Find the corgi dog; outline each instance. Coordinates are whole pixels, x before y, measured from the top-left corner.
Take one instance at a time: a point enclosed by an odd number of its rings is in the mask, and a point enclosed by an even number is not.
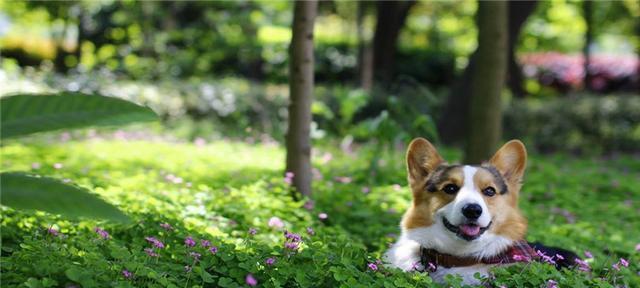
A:
[[[412,204],[403,216],[401,223],[401,236],[384,255],[386,264],[407,271],[427,271],[436,282],[443,282],[446,274],[459,274],[465,284],[481,284],[482,280],[475,278],[474,274],[478,272],[484,277],[489,276],[489,269],[495,266],[536,260],[540,254],[539,250],[559,252],[550,248],[530,244],[524,240],[527,229],[527,221],[518,208],[518,199],[527,160],[527,154],[524,144],[517,140],[512,140],[503,145],[488,162],[478,165],[451,165],[445,162],[430,142],[422,138],[417,138],[410,143],[406,157],[408,180],[413,195]],[[567,261],[573,259],[574,254],[567,252]]]

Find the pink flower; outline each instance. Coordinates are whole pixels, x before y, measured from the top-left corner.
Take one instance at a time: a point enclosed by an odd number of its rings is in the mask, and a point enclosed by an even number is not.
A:
[[[165,247],[164,243],[163,243],[154,237],[145,237],[145,240],[152,244],[155,247],[161,249]]]
[[[190,236],[189,236],[185,238],[184,242],[187,247],[194,247],[196,244],[195,240]]]
[[[294,173],[292,172],[286,172],[285,175],[284,182],[289,185],[291,185],[293,183]]]
[[[312,210],[314,207],[314,201],[310,200],[306,201],[303,207],[308,210]]]
[[[189,255],[197,261],[200,259],[201,255],[200,253],[194,252],[190,252]]]
[[[194,144],[199,147],[205,146],[206,144],[206,140],[200,137],[198,137],[194,140]]]
[[[102,239],[107,240],[111,237],[110,236],[108,232],[98,227],[95,227],[94,230]]]
[[[622,266],[627,267],[629,266],[629,262],[625,259],[624,258],[620,258],[620,261],[619,262]]]
[[[320,220],[324,220],[328,219],[328,215],[325,213],[320,213],[319,212],[318,217]]]
[[[556,258],[560,260],[564,260],[565,259],[562,255],[558,254],[554,255],[556,256]]]
[[[276,260],[275,258],[271,257],[270,257],[266,259],[265,262],[266,265],[271,266],[275,264]]]
[[[306,230],[307,234],[311,236],[315,235],[315,232],[311,227],[307,227]]]
[[[215,246],[213,246],[209,248],[209,252],[212,254],[216,254],[218,252],[218,248]]]
[[[352,178],[347,176],[343,176],[339,177],[335,177],[335,180],[340,183],[347,184],[352,182]]]
[[[635,250],[635,251],[640,252],[640,243],[638,243],[637,245],[636,243]]]
[[[434,272],[438,269],[437,268],[433,263],[429,262],[428,265],[428,267],[429,271]]]
[[[397,184],[393,184],[395,185],[392,185],[392,188],[396,191],[398,191],[402,189],[401,185]]]
[[[41,164],[37,162],[35,162],[31,164],[31,168],[34,170],[37,170],[41,168]]]
[[[168,231],[173,230],[173,228],[170,224],[166,223],[161,223],[160,226],[166,230]]]
[[[612,268],[617,271],[620,271],[619,263],[616,263],[612,265]]]
[[[127,269],[123,269],[125,270],[122,270],[122,275],[123,273],[124,278],[129,279],[134,275],[129,271]]]
[[[370,192],[370,188],[365,186],[366,187],[361,188],[363,189],[361,190],[363,194],[368,194]]]
[[[47,231],[50,235],[57,236],[59,235],[59,231],[52,227],[51,227],[47,229]]]
[[[274,228],[282,228],[284,227],[284,223],[280,218],[276,217],[271,217],[268,222],[268,226]]]
[[[528,262],[530,259],[528,257],[521,255],[517,254],[512,256],[513,260],[517,261]]]
[[[575,259],[575,261],[578,265],[578,269],[581,271],[587,272],[591,270],[591,269],[589,265],[586,261],[579,259]]]
[[[585,251],[584,253],[585,257],[590,259],[594,257],[593,256],[591,252],[589,251]]]
[[[368,263],[368,265],[367,265],[370,270],[372,271],[376,271],[378,270],[378,266],[374,263]]]
[[[159,254],[155,253],[153,249],[151,248],[145,248],[144,251],[148,256],[153,257],[159,257]]]
[[[59,163],[56,163],[52,166],[56,169],[60,169],[63,168],[63,164]]]
[[[202,239],[200,243],[202,247],[206,248],[210,246],[211,246],[211,242],[207,240]]]
[[[245,278],[245,281],[247,285],[252,286],[252,287],[257,285],[258,283],[257,279],[251,274],[247,274]]]

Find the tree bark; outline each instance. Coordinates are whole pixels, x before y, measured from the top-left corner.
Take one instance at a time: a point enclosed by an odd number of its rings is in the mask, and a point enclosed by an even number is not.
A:
[[[465,133],[467,129],[468,117],[467,113],[470,99],[473,93],[472,84],[472,80],[477,60],[477,50],[470,55],[468,65],[451,89],[442,113],[438,121],[438,129],[441,140],[448,144],[459,144],[465,140]],[[508,1],[509,13],[514,11],[514,15],[508,14],[509,32],[509,75],[510,75],[508,84],[512,92],[518,97],[520,92],[524,96],[524,90],[522,87],[522,71],[515,58],[515,49],[517,45],[518,37],[519,33],[527,19],[535,9],[537,1]]]
[[[367,2],[359,1],[357,3],[357,16],[356,20],[358,45],[358,74],[356,78],[360,87],[361,88],[367,91],[371,90],[373,83],[373,69],[372,48],[365,38],[363,28],[364,18],[366,14]]]
[[[497,147],[501,138],[502,120],[501,93],[505,83],[505,77],[507,65],[507,54],[508,20],[507,15],[508,11],[507,2],[492,2],[478,1],[478,46],[476,64],[473,75],[472,86],[473,94],[470,99],[469,118],[467,133],[467,142],[465,146],[465,163],[477,164],[489,158]]]
[[[593,27],[592,23],[593,19],[593,2],[588,0],[583,2],[583,14],[586,26],[585,41],[583,49],[584,66],[583,67],[584,71],[584,75],[583,84],[585,90],[591,90],[591,75],[589,72],[590,61],[591,51],[591,47],[593,40]]]
[[[387,83],[393,78],[394,68],[396,57],[396,47],[398,37],[408,15],[410,8],[417,2],[414,0],[406,1],[381,1],[377,2],[377,20],[373,43],[373,62],[374,78]]]
[[[311,107],[314,83],[314,48],[313,41],[314,23],[317,12],[317,1],[295,1],[294,6],[294,15],[291,44],[289,48],[290,98],[288,132],[286,138],[287,153],[286,158],[286,172],[293,173],[292,183],[299,193],[309,196],[312,192],[311,187],[311,150],[310,129],[312,117],[311,112]]]
[[[524,78],[522,68],[518,63],[515,53],[518,42],[521,29],[524,23],[536,8],[537,4],[537,0],[533,1],[512,1],[508,2],[508,27],[509,31],[508,38],[508,49],[509,53],[508,64],[509,62],[508,70],[507,83],[512,94],[518,98],[523,98],[527,95],[523,85]]]

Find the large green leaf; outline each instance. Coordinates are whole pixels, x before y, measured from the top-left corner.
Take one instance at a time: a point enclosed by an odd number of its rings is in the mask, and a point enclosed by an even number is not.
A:
[[[151,109],[117,98],[69,92],[51,94],[24,94],[5,97],[0,99],[2,138],[14,137],[39,132],[88,126],[120,125],[140,121],[150,121],[157,120],[157,116]]]
[[[73,218],[83,217],[101,219],[107,219],[122,222],[128,222],[131,220],[118,209],[85,189],[75,186],[66,184],[58,180],[52,178],[36,176],[18,172],[6,172],[0,174],[0,204],[18,209],[40,210]]]

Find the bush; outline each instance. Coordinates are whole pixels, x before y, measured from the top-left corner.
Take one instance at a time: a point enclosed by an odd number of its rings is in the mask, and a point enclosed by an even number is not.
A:
[[[561,151],[598,153],[618,151],[625,151],[636,152],[640,151],[640,97],[624,95],[602,97],[586,95],[577,95],[571,98],[515,100],[506,110],[504,123],[505,137],[525,139],[528,143],[532,143],[537,149],[544,152]]]

